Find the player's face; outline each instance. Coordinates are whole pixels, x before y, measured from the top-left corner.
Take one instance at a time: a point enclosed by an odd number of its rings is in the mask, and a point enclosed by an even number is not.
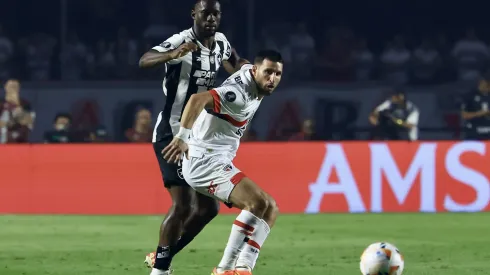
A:
[[[221,11],[219,2],[211,0],[204,0],[197,4],[196,4],[195,8],[192,12],[192,16],[195,22],[195,26],[197,27],[197,31],[202,35],[207,36],[205,37],[213,36],[217,30],[220,24],[221,16]]]
[[[7,94],[15,94],[19,93],[20,87],[20,85],[18,81],[13,80],[9,80],[5,85],[5,90]]]
[[[396,95],[392,96],[392,102],[396,104],[403,104],[404,102],[404,95],[400,94],[401,95]]]
[[[279,62],[274,62],[266,59],[260,64],[254,65],[253,71],[254,77],[259,89],[259,94],[266,96],[270,96],[280,82],[281,80],[283,69],[283,64]]]
[[[479,87],[478,87],[480,91],[484,94],[486,94],[490,92],[490,85],[489,81],[483,80],[482,79],[479,83]]]
[[[59,117],[56,121],[55,125],[55,129],[59,131],[64,130],[68,128],[70,124],[70,122],[69,118],[63,117]]]
[[[151,114],[149,111],[145,110],[141,110],[136,116],[137,123],[143,125],[147,125],[151,123]]]

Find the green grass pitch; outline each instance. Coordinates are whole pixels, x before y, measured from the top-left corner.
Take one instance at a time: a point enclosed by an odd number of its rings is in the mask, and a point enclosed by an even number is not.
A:
[[[490,274],[490,213],[474,214],[358,214],[286,215],[280,216],[263,248],[254,275],[288,274],[297,275],[359,274],[359,257],[364,248],[374,241],[390,241],[399,247],[405,258],[405,275],[431,275]],[[0,216],[0,275],[38,275],[42,274],[61,275],[89,274],[94,275],[127,275],[149,274],[149,269],[143,266],[144,255],[155,248],[161,217],[149,216],[13,216]],[[234,216],[219,216],[203,231],[201,235],[174,259],[173,267],[176,275],[209,275],[212,269],[219,261],[229,233]]]

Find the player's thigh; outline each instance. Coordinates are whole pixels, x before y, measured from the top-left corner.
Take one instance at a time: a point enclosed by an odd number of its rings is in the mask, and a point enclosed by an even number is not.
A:
[[[242,177],[239,182],[237,182],[229,196],[229,202],[239,209],[260,209],[265,210],[272,206],[276,207],[275,206],[275,202],[271,196],[267,193],[257,184],[248,177]]]
[[[161,152],[168,144],[171,140],[164,140],[153,143],[154,152],[158,162],[164,184],[164,186],[168,189],[175,186],[178,187],[186,188],[190,189],[183,176],[182,172],[182,168],[176,164],[172,163],[168,163],[163,157]]]

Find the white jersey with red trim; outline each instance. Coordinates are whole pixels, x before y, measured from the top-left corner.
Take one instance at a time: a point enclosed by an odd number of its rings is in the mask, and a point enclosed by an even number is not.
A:
[[[240,140],[246,128],[260,105],[261,101],[258,97],[257,87],[251,72],[253,65],[247,64],[238,71],[229,77],[221,86],[210,91],[214,99],[214,110],[204,110],[200,115],[193,126],[191,139],[189,145],[205,148],[208,152],[223,152],[229,154],[234,157],[239,146]]]

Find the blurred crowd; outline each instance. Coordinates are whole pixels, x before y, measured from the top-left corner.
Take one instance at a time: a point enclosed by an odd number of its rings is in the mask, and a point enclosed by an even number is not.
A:
[[[322,36],[313,35],[306,23],[301,22],[294,24],[270,24],[257,34],[255,48],[273,48],[281,51],[286,61],[289,80],[302,81],[346,82],[380,80],[398,84],[430,84],[461,80],[477,80],[482,72],[489,68],[490,54],[489,44],[480,38],[474,29],[469,28],[456,41],[449,41],[443,33],[427,37],[409,38],[399,34],[384,42],[384,47],[376,48],[371,45],[369,38],[360,33],[356,33],[347,26],[339,25],[328,28]],[[57,38],[44,33],[36,33],[16,40],[0,24],[0,79],[4,80],[10,77],[34,81],[61,80],[69,81],[90,80],[119,80],[162,79],[161,71],[140,71],[137,65],[140,55],[160,42],[166,37],[181,30],[175,26],[150,27],[139,35],[130,34],[126,28],[120,27],[114,40],[103,37],[91,42],[83,41],[76,32],[68,32],[65,45],[61,45]],[[232,42],[235,35],[231,28],[227,34]],[[243,45],[234,45],[240,49]]]
[[[221,30],[226,35],[239,54],[248,58],[259,48],[272,48],[281,52],[285,60],[285,81],[307,81],[333,83],[380,81],[396,87],[407,85],[426,85],[462,81],[472,82],[481,79],[483,73],[490,69],[490,41],[484,21],[477,20],[487,15],[486,8],[476,9],[469,4],[446,2],[442,13],[440,4],[425,1],[422,8],[410,1],[380,2],[340,1],[330,2],[306,0],[294,5],[279,0],[249,1],[221,0],[223,15]],[[51,1],[19,0],[10,2],[8,9],[0,9],[0,79],[6,93],[0,99],[0,143],[13,142],[25,142],[36,123],[36,107],[22,98],[21,83],[26,82],[108,80],[162,80],[162,69],[142,70],[137,67],[141,55],[173,34],[191,27],[190,10],[195,1],[145,0],[79,0]],[[44,142],[103,142],[108,141],[151,142],[154,111],[146,106],[136,104],[124,117],[124,126],[110,137],[105,125],[86,125],[71,114],[61,112],[54,117],[52,129],[44,129]],[[316,140],[314,120],[295,121],[295,125],[286,131],[279,131],[270,134],[267,140]],[[484,96],[477,94],[471,106],[476,110],[488,96],[487,92]],[[257,134],[250,128],[244,135],[244,141],[257,141]],[[480,120],[488,122],[490,118],[486,105],[482,105],[485,112]],[[392,124],[398,121],[398,117],[390,115],[387,121]],[[391,103],[389,110],[397,113],[397,105]],[[384,110],[381,114],[380,125],[383,121]]]

